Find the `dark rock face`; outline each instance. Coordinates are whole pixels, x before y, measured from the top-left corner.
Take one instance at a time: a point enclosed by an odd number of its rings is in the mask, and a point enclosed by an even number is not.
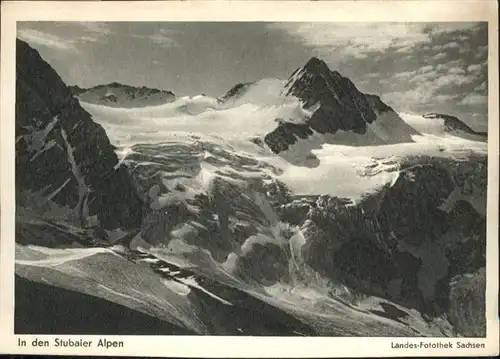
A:
[[[218,100],[219,103],[223,103],[230,99],[240,97],[251,85],[255,84],[253,82],[249,82],[247,83],[239,83],[226,92],[223,96],[221,96]]]
[[[17,40],[16,121],[16,191],[19,196],[27,191],[35,192],[44,199],[65,208],[66,212],[74,212],[74,218],[78,218],[82,227],[88,217],[96,216],[100,226],[107,229],[136,227],[140,225],[142,214],[142,204],[136,193],[126,169],[122,167],[114,167],[119,163],[114,149],[101,126],[93,122],[91,116],[81,108],[78,101],[56,72],[40,57],[39,53],[23,41]]]
[[[453,278],[449,286],[449,320],[465,337],[485,337],[486,335],[486,299],[486,271],[484,267],[475,272],[464,275],[459,275]]]
[[[450,176],[445,169],[429,165],[417,165],[402,171],[392,187],[388,188],[384,199],[380,207],[378,217],[384,227],[393,232],[396,237],[409,238],[413,234],[417,234],[416,241],[430,234],[440,233],[443,222],[439,219],[444,219],[444,212],[438,209],[439,205],[449,196],[454,189],[454,185]]]

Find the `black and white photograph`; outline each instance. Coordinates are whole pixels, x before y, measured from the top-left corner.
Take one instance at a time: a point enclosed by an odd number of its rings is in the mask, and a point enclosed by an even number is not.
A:
[[[248,336],[255,337],[394,337],[404,344],[404,338],[487,338],[486,292],[489,121],[488,108],[488,21],[375,22],[307,21],[56,21],[17,21],[15,52],[15,181],[14,335]],[[59,342],[64,348],[76,345],[68,338]]]

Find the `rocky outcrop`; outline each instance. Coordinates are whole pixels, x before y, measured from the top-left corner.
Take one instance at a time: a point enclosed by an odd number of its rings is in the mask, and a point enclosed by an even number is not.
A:
[[[89,103],[103,105],[113,107],[123,107],[127,108],[134,107],[141,107],[159,105],[174,101],[176,97],[172,91],[150,88],[143,86],[137,87],[114,82],[107,84],[99,85],[89,88],[82,88],[75,86],[70,86],[70,92],[80,100]]]
[[[276,129],[265,136],[265,142],[274,153],[279,153],[288,149],[290,145],[294,144],[300,139],[306,139],[313,134],[310,124],[297,124],[280,120],[277,122],[279,123]]]
[[[117,157],[103,128],[92,120],[91,116],[81,108],[78,101],[51,66],[41,58],[38,52],[22,41],[17,40],[16,97],[16,190],[18,206],[41,216],[55,217],[77,223],[80,227],[95,226],[107,229],[122,228],[131,228],[139,226],[142,218],[142,203],[136,193],[126,169],[119,166]]]

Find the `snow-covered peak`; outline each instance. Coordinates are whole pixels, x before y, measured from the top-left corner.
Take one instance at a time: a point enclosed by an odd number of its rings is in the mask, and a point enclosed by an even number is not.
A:
[[[313,56],[305,65],[294,72],[289,79],[282,94],[289,95],[293,95],[299,97],[303,97],[305,92],[327,93],[338,99],[339,95],[339,90],[349,91],[349,88],[343,88],[346,78],[342,77],[338,71],[331,71],[327,64],[323,61]],[[347,87],[353,87],[352,82]]]
[[[436,113],[431,113],[423,115],[400,113],[401,118],[410,126],[423,135],[432,136],[443,138],[447,137],[454,138],[461,138],[467,140],[483,142],[487,140],[487,133],[475,131],[468,126],[463,122],[454,116]]]

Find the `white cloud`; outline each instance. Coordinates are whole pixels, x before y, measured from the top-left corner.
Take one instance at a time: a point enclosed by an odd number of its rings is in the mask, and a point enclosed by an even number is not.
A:
[[[482,70],[482,66],[479,64],[472,64],[467,67],[467,71],[472,73],[476,73],[481,71]]]
[[[455,67],[461,67],[461,68],[465,67],[464,63],[460,60],[452,60],[452,61],[445,62],[447,63],[438,64],[436,68],[439,71],[444,72],[448,72],[448,69]]]
[[[370,52],[382,52],[392,47],[402,48],[426,41],[428,39],[428,35],[422,32],[423,25],[418,24],[396,23],[347,23],[343,24],[333,23],[276,23],[268,26],[284,30],[293,36],[296,37],[306,44],[316,47],[327,47],[340,49],[344,55],[355,56],[361,55]]]
[[[18,29],[17,34],[18,37],[30,43],[58,50],[69,50],[78,51],[78,44],[87,43],[95,43],[102,42],[108,35],[114,33],[105,24],[92,22],[55,22],[54,27],[57,31],[58,35],[34,28],[27,27]],[[71,36],[64,36],[65,33],[71,34]]]
[[[485,81],[484,80],[481,84],[476,87],[474,91],[477,92],[481,92],[487,90],[488,86],[487,88],[487,82]]]
[[[21,29],[17,31],[17,36],[21,39],[31,44],[34,44],[58,50],[76,50],[75,46],[76,42],[73,40],[61,38],[61,37],[34,29]]]
[[[383,23],[379,22],[369,23],[290,23],[276,23],[268,25],[272,28],[284,30],[307,45],[322,49],[328,48],[334,49],[346,56],[365,58],[369,52],[384,52],[391,49],[401,52],[407,52],[417,45],[425,45],[431,43],[432,36],[462,30],[468,30],[475,27],[478,23],[462,23],[440,24],[418,23]],[[455,41],[444,46],[453,47],[460,47]]]
[[[459,54],[463,55],[464,54],[470,54],[474,51],[473,50],[469,45],[470,44],[465,44],[459,48]],[[474,50],[475,52],[475,49]]]
[[[443,71],[447,72],[449,67],[447,64],[438,64],[436,68],[439,71]]]
[[[446,44],[438,45],[433,46],[432,49],[435,51],[439,51],[453,49],[462,47],[456,42],[454,41]]]
[[[458,31],[466,31],[476,29],[478,29],[479,25],[478,23],[474,22],[459,22],[455,23],[449,23],[433,24],[430,28],[430,32],[433,34],[443,34]]]
[[[482,95],[475,93],[471,93],[466,96],[461,100],[459,104],[464,105],[486,105],[488,101],[487,102],[487,97],[486,95]]]
[[[159,31],[153,34],[133,34],[129,36],[141,39],[145,39],[151,41],[152,43],[160,46],[166,48],[177,46],[178,44],[174,37],[176,33],[175,31],[168,29],[160,29]]]
[[[448,71],[449,74],[464,75],[466,74],[466,72],[463,68],[459,67],[450,67]]]
[[[411,78],[410,83],[416,83],[427,82],[436,79],[438,76],[436,71],[434,70],[430,71],[426,71],[422,73],[417,74]]]
[[[415,75],[416,73],[416,71],[406,71],[404,72],[396,73],[394,76],[394,77],[399,78],[408,78]]]
[[[444,59],[448,56],[447,55],[445,52],[441,52],[433,56],[433,59],[437,61]]]
[[[91,36],[83,36],[78,39],[84,42],[99,42],[99,39],[97,37]]]
[[[475,51],[475,58],[479,59],[486,58],[488,55],[488,46],[486,45],[478,47]]]
[[[488,46],[486,45],[482,45],[484,46],[480,46],[477,50],[478,54],[483,55],[485,55],[488,51]]]
[[[429,65],[414,71],[401,72],[395,75],[395,79],[408,79],[411,85],[409,90],[397,91],[385,94],[383,97],[392,105],[403,110],[417,111],[424,107],[431,107],[437,104],[441,104],[456,100],[462,96],[459,91],[449,94],[440,93],[445,89],[456,88],[463,85],[471,84],[476,80],[475,76],[468,75],[461,67],[451,67],[447,64],[440,69],[445,69],[445,74],[439,73],[437,68],[430,70]],[[462,101],[473,101],[477,102],[480,100],[476,97]]]
[[[418,111],[425,106],[429,108],[436,104],[440,104],[455,100],[457,96],[454,94],[435,94],[436,87],[434,87],[432,83],[424,83],[407,91],[393,92],[382,95],[384,101],[390,105],[401,110],[414,111]]]
[[[428,65],[421,67],[418,71],[422,73],[425,73],[433,71],[434,67],[435,66],[429,65]]]
[[[433,99],[432,93],[422,86],[407,91],[386,93],[382,96],[385,101],[399,109],[405,110],[412,109],[416,106],[420,104],[425,104],[430,103]]]
[[[422,67],[414,72],[411,76],[410,83],[417,84],[421,84],[426,83],[426,85],[433,93],[440,88],[444,87],[457,86],[469,84],[475,81],[476,77],[472,75],[467,75],[466,71],[461,66],[455,66],[461,62],[454,61],[444,64],[440,64],[436,67],[429,65]]]
[[[104,35],[108,35],[112,33],[114,33],[113,32],[108,25],[108,24],[100,22],[74,22],[73,24],[77,25],[81,27],[87,32],[95,34]]]
[[[455,94],[440,94],[436,95],[436,93],[433,97],[434,103],[442,103],[453,100],[458,96]]]
[[[475,81],[476,77],[468,75],[453,74],[449,74],[447,75],[441,76],[436,79],[436,85],[440,87],[458,86],[461,85],[469,84]]]

